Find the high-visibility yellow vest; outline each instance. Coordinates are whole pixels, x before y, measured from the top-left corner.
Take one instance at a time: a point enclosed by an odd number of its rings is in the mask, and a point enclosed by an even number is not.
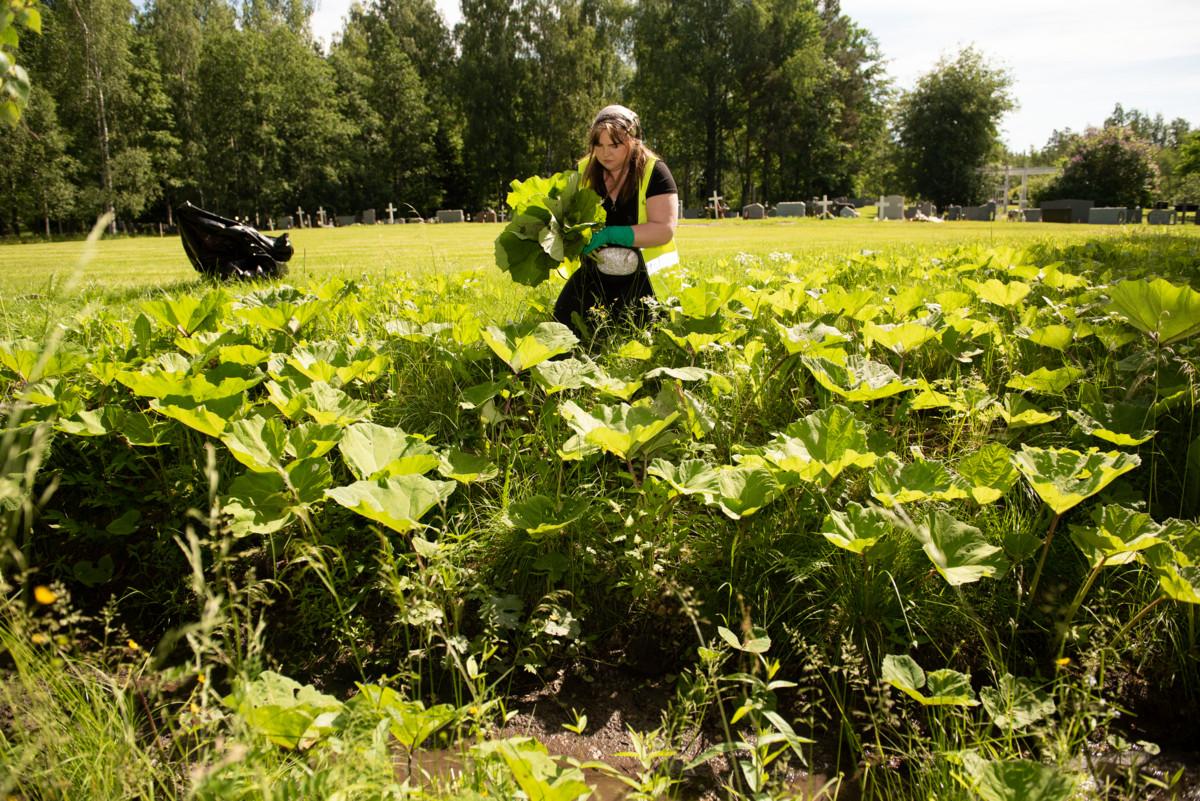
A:
[[[662,269],[675,265],[679,263],[679,256],[673,239],[660,246],[640,248],[648,273],[653,274]],[[637,221],[641,224],[648,222],[646,207],[647,192],[652,172],[657,159],[653,157],[649,157],[646,162],[644,171],[639,187]],[[586,175],[586,168],[592,157],[586,156],[578,162],[578,168],[581,175]]]

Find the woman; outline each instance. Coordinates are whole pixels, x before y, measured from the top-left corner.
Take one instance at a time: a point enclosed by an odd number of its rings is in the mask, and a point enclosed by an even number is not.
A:
[[[600,195],[607,215],[605,228],[594,233],[582,252],[586,256],[595,252],[568,280],[555,304],[554,317],[582,338],[586,327],[594,326],[596,311],[602,307],[613,319],[628,319],[638,326],[646,323],[649,308],[644,299],[654,297],[648,274],[679,262],[673,239],[677,222],[678,190],[667,165],[643,144],[637,114],[622,105],[610,105],[600,111],[592,123],[589,136],[590,152],[578,162],[584,182]]]

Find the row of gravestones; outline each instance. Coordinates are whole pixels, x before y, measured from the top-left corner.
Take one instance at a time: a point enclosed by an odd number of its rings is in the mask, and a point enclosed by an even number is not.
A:
[[[377,220],[375,209],[364,210],[360,215],[326,215],[323,209],[319,210],[315,222],[311,214],[304,213],[302,209],[297,209],[298,215],[282,214],[268,220],[268,230],[289,230],[295,227],[343,227],[359,224],[366,225],[387,224],[422,223],[428,222],[447,223],[465,222],[469,219],[478,222],[496,222],[500,219],[495,211],[489,208],[470,216],[460,209],[437,211],[434,218],[427,220],[419,216],[395,217],[393,208],[389,205],[389,220]]]

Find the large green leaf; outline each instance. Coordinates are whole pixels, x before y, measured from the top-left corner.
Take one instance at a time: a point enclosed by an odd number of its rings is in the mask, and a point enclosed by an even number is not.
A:
[[[334,697],[319,692],[309,685],[302,685],[287,677],[271,671],[264,671],[253,682],[237,684],[233,693],[224,700],[242,719],[250,729],[278,745],[290,750],[307,748],[334,730],[334,722],[343,710],[343,704]]]
[[[1110,308],[1123,316],[1135,327],[1159,343],[1165,345],[1190,337],[1200,331],[1200,293],[1187,286],[1176,286],[1161,278],[1151,280],[1141,279],[1121,282],[1110,291]]]
[[[1047,413],[1043,411],[1023,396],[1018,394],[1010,394],[1005,397],[1004,405],[999,407],[1000,414],[1010,428],[1019,428],[1040,425],[1056,420],[1061,416],[1061,412],[1056,411]]]
[[[733,295],[738,286],[723,278],[703,279],[694,284],[683,288],[678,294],[680,309],[685,316],[698,319],[707,318],[717,314]]]
[[[650,449],[679,416],[679,412],[661,414],[646,400],[632,406],[624,403],[615,406],[597,405],[589,414],[572,401],[565,402],[559,409],[561,415],[576,433],[561,449],[560,456],[565,459],[578,459],[597,448],[627,460]]]
[[[851,354],[843,365],[822,357],[802,356],[802,362],[817,382],[831,392],[853,402],[865,402],[881,399],[901,393],[913,388],[914,384],[900,379],[888,366]]]
[[[543,322],[534,327],[511,325],[501,328],[490,326],[484,330],[482,337],[484,341],[500,359],[506,363],[515,375],[553,357],[567,352],[579,342],[568,327],[556,322]]]
[[[1045,394],[1062,395],[1071,386],[1078,382],[1084,374],[1083,369],[1067,366],[1052,370],[1042,367],[1027,375],[1019,374],[1014,375],[1005,385],[1010,388],[1022,391],[1033,391]]]
[[[1015,483],[1019,475],[1012,461],[1013,454],[1008,448],[997,443],[990,443],[960,459],[956,466],[956,471],[967,487],[970,495],[978,504],[992,503],[1005,495]]]
[[[325,491],[326,495],[348,509],[397,531],[403,533],[421,525],[420,518],[432,508],[447,499],[458,485],[452,481],[434,481],[419,475],[409,474],[373,481],[360,481],[350,485]]]
[[[970,788],[983,801],[1070,801],[1075,795],[1075,781],[1052,766],[1025,760],[1001,761],[985,761],[972,754],[973,759],[964,759],[963,763],[967,770]]]
[[[980,692],[981,701],[993,723],[1006,732],[1011,732],[1023,729],[1053,714],[1057,710],[1054,701],[1044,692],[1036,688],[1030,681],[1004,673],[995,687],[985,687]]]
[[[795,473],[804,481],[827,484],[849,467],[869,468],[875,464],[877,458],[868,445],[866,425],[858,421],[852,411],[842,405],[834,405],[809,415],[791,425],[763,449],[763,457],[780,469]]]
[[[212,328],[219,318],[222,308],[229,300],[228,296],[218,288],[199,297],[192,295],[180,295],[141,303],[141,310],[161,325],[180,335],[189,336],[198,331]]]
[[[1141,557],[1154,571],[1159,580],[1163,593],[1174,600],[1187,603],[1200,604],[1200,524],[1193,521],[1168,520],[1162,525],[1161,536],[1170,542],[1153,546],[1142,552]]]
[[[938,332],[923,322],[910,321],[902,323],[886,324],[864,323],[863,334],[869,348],[870,342],[877,342],[898,355],[904,355],[917,350],[938,337]]]
[[[981,283],[964,278],[964,283],[972,289],[980,299],[985,302],[1006,308],[1015,308],[1021,304],[1031,291],[1031,286],[1020,281],[1005,283],[993,278]]]
[[[700,459],[686,459],[677,466],[663,459],[654,459],[649,466],[646,474],[661,480],[669,485],[673,494],[680,495],[715,495],[719,490],[716,471],[713,466]]]
[[[288,432],[282,421],[277,418],[256,415],[230,423],[221,436],[222,441],[237,460],[255,472],[271,472],[282,469],[282,461],[286,451]]]
[[[466,484],[485,481],[496,477],[498,473],[497,466],[485,457],[460,451],[455,449],[451,449],[440,455],[437,469],[441,476]]]
[[[716,469],[717,492],[708,497],[709,502],[719,507],[726,516],[734,520],[749,516],[774,500],[779,495],[781,488],[773,473],[761,466],[750,464],[723,466]]]
[[[845,506],[844,511],[834,509],[825,517],[820,533],[830,542],[838,547],[856,554],[865,555],[892,530],[894,522],[892,517],[879,507],[871,506],[864,507],[856,502],[851,502]]]
[[[359,480],[372,480],[394,476],[425,473],[439,466],[440,459],[434,448],[427,444],[425,438],[407,433],[398,428],[390,428],[370,423],[358,423],[347,428],[338,445],[340,452],[353,473]]]
[[[570,358],[551,361],[545,361],[535,366],[532,373],[535,381],[550,395],[567,390],[575,390],[586,386],[586,379],[596,373],[597,368],[593,362]]]
[[[958,520],[943,510],[938,509],[930,512],[912,526],[912,532],[923,545],[923,549],[938,572],[952,587],[975,582],[982,578],[990,578],[1007,570],[1009,563],[1001,548],[988,542],[980,530]]]
[[[507,517],[512,526],[535,536],[561,531],[582,517],[587,508],[584,501],[563,496],[555,498],[545,495],[535,495],[510,505],[507,511]]]
[[[968,675],[948,669],[937,670],[926,674],[914,659],[906,655],[888,655],[884,657],[881,679],[926,706],[973,706],[977,705]],[[920,692],[923,687],[927,692]]]
[[[968,488],[965,482],[940,462],[928,460],[919,460],[902,464],[892,455],[880,460],[870,476],[871,494],[886,507],[918,501],[943,501],[965,499],[968,495]]]
[[[1022,445],[1022,451],[1013,457],[1017,467],[1040,497],[1058,514],[1062,514],[1087,498],[1099,492],[1119,476],[1137,467],[1141,461],[1137,455],[1118,452],[1103,452],[1093,449],[1083,452],[1059,448],[1043,449]]]
[[[1119,565],[1133,561],[1139,552],[1163,542],[1160,536],[1161,528],[1148,514],[1136,511],[1120,505],[1111,504],[1092,510],[1092,526],[1071,525],[1071,538],[1088,557],[1091,564]]]
[[[781,342],[789,354],[804,354],[831,357],[831,351],[850,341],[850,337],[835,327],[816,321],[798,324],[789,328],[776,320],[773,320]]]

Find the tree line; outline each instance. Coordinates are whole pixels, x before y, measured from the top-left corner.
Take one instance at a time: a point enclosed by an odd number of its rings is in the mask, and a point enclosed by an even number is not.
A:
[[[390,205],[428,217],[437,208],[499,209],[511,180],[570,168],[586,148],[585,132],[596,109],[615,101],[637,109],[650,145],[668,159],[686,207],[700,206],[715,190],[732,204],[904,192],[941,202],[973,202],[984,189],[977,168],[1000,152],[997,134],[1001,116],[1013,106],[1010,77],[971,48],[941,62],[907,94],[890,87],[877,41],[833,0],[461,0],[462,21],[450,31],[431,0],[368,0],[355,4],[327,52],[310,32],[311,0],[89,0],[43,0],[38,33],[23,31],[17,53],[29,80],[21,86],[21,121],[0,136],[0,233],[81,231],[106,210],[123,222],[170,221],[172,209],[187,200],[224,215],[263,219],[301,207],[349,214]]]

